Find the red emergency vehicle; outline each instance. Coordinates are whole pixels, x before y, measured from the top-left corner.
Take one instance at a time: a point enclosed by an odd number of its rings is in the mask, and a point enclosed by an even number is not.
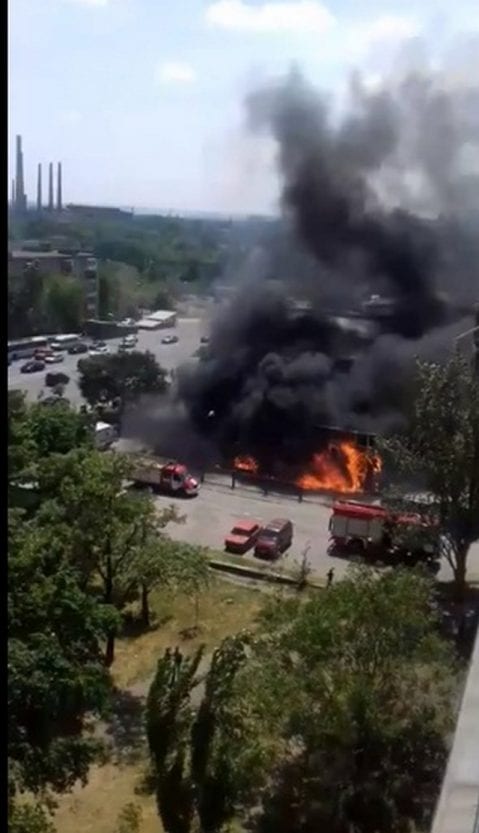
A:
[[[329,525],[330,535],[330,553],[358,554],[373,560],[381,560],[387,563],[407,563],[411,564],[434,561],[437,556],[437,548],[434,544],[431,535],[426,534],[431,531],[432,523],[427,522],[418,514],[395,513],[381,506],[339,501],[333,504]],[[394,534],[402,529],[414,539],[414,544],[397,543],[398,535]],[[409,537],[404,535],[405,542]]]
[[[189,472],[186,466],[176,461],[169,461],[165,463],[147,458],[136,459],[131,479],[135,485],[146,487],[156,491],[191,497],[196,496],[199,490],[199,483]]]

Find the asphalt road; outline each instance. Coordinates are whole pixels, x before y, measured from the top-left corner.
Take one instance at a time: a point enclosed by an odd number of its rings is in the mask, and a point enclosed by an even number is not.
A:
[[[327,555],[329,507],[315,500],[300,503],[293,497],[274,495],[264,496],[258,489],[239,486],[231,492],[229,478],[225,477],[224,482],[219,478],[203,484],[198,498],[187,501],[178,501],[178,509],[186,515],[186,523],[179,525],[171,525],[169,532],[173,538],[222,550],[225,536],[237,520],[243,517],[254,518],[263,523],[278,517],[290,518],[294,525],[294,538],[292,548],[282,557],[289,565],[301,561],[302,553],[308,548],[307,556],[312,568],[319,574],[324,576],[333,565],[336,579],[345,574],[349,561]],[[199,347],[201,335],[207,334],[207,323],[199,317],[178,318],[176,330],[139,331],[138,349],[152,351],[161,365],[170,370],[188,360]],[[35,401],[44,386],[45,371],[33,374],[21,374],[19,368],[23,362],[15,362],[8,369],[8,386],[26,391],[29,401]],[[75,407],[82,403],[77,384],[77,362],[82,356],[66,355],[63,364],[51,365],[47,369],[61,370],[71,377],[65,393]],[[479,543],[472,547],[468,562],[468,577],[470,581],[479,581]],[[162,345],[161,339],[168,332],[175,332],[179,338],[178,344]],[[447,582],[452,577],[449,564],[443,563],[438,577]],[[172,503],[171,498],[159,496],[155,499],[159,508]],[[121,339],[108,340],[110,351],[116,351]]]
[[[327,552],[329,538],[328,525],[331,511],[327,500],[323,503],[312,497],[300,504],[294,496],[271,495],[265,496],[256,488],[237,485],[233,493],[230,487],[230,478],[225,476],[224,483],[215,474],[215,482],[202,484],[199,495],[195,498],[186,500],[174,499],[179,512],[187,517],[184,524],[172,524],[167,528],[171,537],[177,540],[209,547],[221,551],[224,547],[224,538],[239,518],[255,519],[263,524],[276,518],[289,518],[294,524],[293,546],[275,563],[293,566],[301,562],[303,552],[307,549],[307,557],[313,570],[320,576],[325,577],[330,568],[334,567],[334,575],[338,580],[344,575],[350,563],[347,559],[330,556]],[[479,544],[475,544],[471,549],[468,561],[468,577],[470,581],[479,581]],[[444,561],[437,576],[443,581],[449,581],[453,578],[450,566]],[[158,496],[154,499],[159,510],[173,503],[171,497]],[[246,556],[252,557],[252,550]],[[240,564],[242,556],[237,556]]]
[[[175,329],[149,331],[139,330],[137,349],[143,351],[148,350],[154,354],[161,365],[168,370],[175,368],[189,359],[199,347],[201,335],[207,335],[207,324],[198,317],[193,318],[179,318]],[[70,381],[65,390],[65,395],[75,407],[79,406],[82,402],[82,398],[78,388],[77,381],[78,377],[77,366],[79,360],[87,355],[70,355],[65,352],[63,363],[47,365],[45,371],[28,374],[21,373],[20,368],[26,360],[14,361],[8,368],[8,389],[19,389],[25,392],[29,401],[36,401],[41,391],[47,392],[44,385],[46,371],[63,372],[70,377]],[[165,335],[172,333],[176,334],[180,340],[175,344],[163,345],[160,341]],[[116,352],[122,339],[111,339],[107,341],[110,352]]]

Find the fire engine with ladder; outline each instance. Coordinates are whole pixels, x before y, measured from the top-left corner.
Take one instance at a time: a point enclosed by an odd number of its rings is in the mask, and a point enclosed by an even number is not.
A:
[[[329,524],[330,538],[329,554],[334,555],[358,555],[369,561],[381,562],[392,565],[405,564],[413,566],[421,562],[432,567],[438,560],[438,549],[434,542],[433,525],[418,514],[410,513],[395,513],[381,506],[362,503],[337,501],[333,505]]]

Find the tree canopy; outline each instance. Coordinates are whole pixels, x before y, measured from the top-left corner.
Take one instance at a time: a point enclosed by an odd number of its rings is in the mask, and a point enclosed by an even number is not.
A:
[[[252,830],[308,833],[323,829],[337,833],[400,833],[413,824],[426,827],[432,811],[447,752],[445,737],[450,718],[449,699],[453,665],[447,648],[437,635],[430,581],[419,574],[403,571],[377,576],[363,569],[324,593],[301,599],[274,599],[263,612],[258,633],[226,640],[212,658],[197,709],[193,705],[201,678],[198,673],[202,652],[185,661],[167,652],[158,665],[147,705],[147,730],[154,771],[157,802],[163,825],[173,833],[190,833],[199,819],[200,830],[217,831],[234,818],[240,818]]]
[[[53,528],[42,527],[34,520],[27,521],[17,509],[9,511],[8,590],[8,686],[9,730],[8,745],[10,790],[40,793],[47,789],[65,790],[79,778],[85,780],[91,763],[98,752],[98,744],[85,732],[87,715],[102,715],[108,703],[110,680],[103,662],[102,643],[116,619],[116,613],[110,606],[101,604],[81,589],[75,568],[65,559],[61,541]]]
[[[402,435],[384,443],[385,450],[401,473],[410,476],[422,478],[424,499],[413,502],[402,497],[399,503],[435,522],[435,536],[441,552],[450,563],[453,571],[458,599],[463,597],[465,586],[468,554],[471,544],[479,538],[479,380],[471,363],[456,352],[446,364],[418,363],[415,393],[407,429]]]
[[[103,401],[111,402],[117,399],[124,405],[128,402],[133,402],[143,394],[161,393],[165,391],[167,386],[165,370],[160,366],[152,353],[146,352],[133,351],[126,353],[118,353],[110,355],[100,355],[81,360],[78,365],[80,375],[79,380],[79,386],[82,394],[91,406]]]

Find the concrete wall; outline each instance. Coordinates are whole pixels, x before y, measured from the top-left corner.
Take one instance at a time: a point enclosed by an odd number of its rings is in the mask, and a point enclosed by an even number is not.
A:
[[[432,829],[432,833],[479,833],[479,630],[476,638],[467,680],[459,714],[453,745],[445,775]]]

